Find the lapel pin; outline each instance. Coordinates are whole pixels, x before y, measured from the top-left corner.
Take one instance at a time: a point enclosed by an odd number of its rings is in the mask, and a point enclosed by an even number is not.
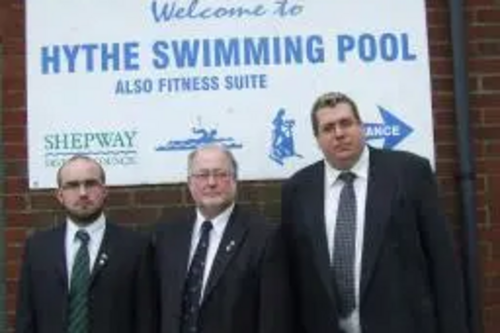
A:
[[[102,253],[100,257],[99,263],[101,266],[105,265],[108,259],[108,257],[106,253]]]
[[[232,239],[226,247],[226,252],[230,252],[235,245],[235,241],[233,240]]]

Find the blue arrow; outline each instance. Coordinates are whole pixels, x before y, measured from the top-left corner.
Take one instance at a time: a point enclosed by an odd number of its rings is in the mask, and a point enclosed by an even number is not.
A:
[[[371,140],[383,138],[385,139],[384,141],[383,148],[387,148],[389,149],[393,148],[413,132],[413,128],[408,125],[397,118],[394,115],[384,108],[378,105],[378,108],[382,117],[383,123],[364,123],[365,130],[366,140]]]

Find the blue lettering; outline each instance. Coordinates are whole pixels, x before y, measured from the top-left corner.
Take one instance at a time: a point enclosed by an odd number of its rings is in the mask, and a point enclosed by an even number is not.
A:
[[[387,33],[386,33],[381,36],[380,40],[381,48],[380,47],[381,52],[381,56],[383,60],[388,61],[393,61],[398,59],[399,53],[398,42],[397,38],[393,34]]]
[[[139,60],[139,43],[135,42],[131,42],[133,43],[125,43],[124,48],[124,69],[127,71],[138,70],[140,69]]]
[[[192,68],[197,66],[208,67],[250,66],[269,65],[284,65],[309,63],[314,64],[324,62],[325,55],[322,37],[318,35],[306,36],[264,37],[255,38],[247,37],[242,38],[214,39],[205,39],[158,41],[153,44],[153,66],[157,69],[164,69],[168,67],[181,68]]]
[[[409,41],[409,37],[407,33],[403,33],[401,36],[402,50],[402,59],[408,61],[414,61],[418,58],[417,57],[415,53],[411,53],[410,48]]]
[[[154,43],[153,48],[153,52],[156,57],[153,60],[153,66],[157,69],[163,69],[168,67],[169,65],[169,58],[167,52],[169,48],[169,44],[167,42],[163,41],[158,41]]]
[[[307,39],[306,48],[307,46],[307,53],[306,53],[308,60],[312,63],[323,63],[324,61],[324,52],[323,41],[321,37],[322,36],[311,36],[311,37]]]
[[[215,66],[219,67],[225,65],[229,65],[240,66],[240,54],[238,46],[238,38],[232,38],[226,42],[222,39],[218,39],[214,41]]]
[[[42,74],[48,74],[51,72],[56,74],[60,72],[61,63],[60,54],[60,48],[57,46],[46,46],[42,47],[41,56]]]
[[[162,3],[158,1],[152,1],[150,8],[154,22],[158,23],[171,21],[175,19],[179,20],[188,19],[200,19],[204,20],[212,18],[220,19],[226,18],[260,17],[268,13],[262,4],[249,5],[246,7],[242,5],[236,6],[223,6],[213,7],[207,6],[203,8],[199,8],[200,4],[200,0],[191,0],[190,4],[186,6],[179,5],[176,1],[170,2],[166,1]],[[297,8],[293,8],[294,13],[297,12]]]
[[[374,61],[376,59],[377,55],[376,50],[377,52],[376,42],[375,38],[373,35],[369,34],[362,34],[359,38],[358,42],[359,46],[359,56],[363,61],[368,62]]]
[[[338,58],[340,62],[345,62],[346,60],[346,54],[354,50],[355,46],[355,40],[352,36],[348,35],[339,35],[337,38]]]
[[[131,71],[139,69],[139,42],[127,42],[122,44],[118,43],[100,44],[92,44],[62,45],[44,46],[41,50],[41,56],[42,74],[48,74],[70,73],[83,72],[92,73],[98,71]]]
[[[183,40],[181,41],[173,41],[172,46],[174,57],[176,61],[176,65],[178,68],[182,68],[186,66],[189,67],[196,67],[197,63],[198,53],[199,53],[200,45],[199,40],[195,40],[191,43],[189,40]]]
[[[260,65],[263,64],[268,65],[270,61],[269,49],[269,45],[265,37],[261,37],[256,41],[251,38],[244,38],[244,51],[245,49],[244,57],[244,61],[245,65],[254,64]]]
[[[72,73],[75,72],[76,62],[76,57],[78,53],[79,47],[78,45],[74,46],[67,45],[63,45],[63,51],[67,61],[68,68],[68,72]]]
[[[380,35],[375,35],[368,33],[364,33],[358,36],[342,35],[337,36],[338,58],[339,62],[346,62],[349,55],[356,56],[363,62],[370,63],[378,60],[387,62],[402,61],[414,61],[418,58],[415,53],[411,51],[409,37],[407,33],[398,34],[392,33],[384,33]]]

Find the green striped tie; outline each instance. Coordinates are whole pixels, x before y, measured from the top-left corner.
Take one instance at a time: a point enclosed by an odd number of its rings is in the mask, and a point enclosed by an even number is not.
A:
[[[90,237],[88,233],[84,230],[79,230],[76,234],[75,238],[79,239],[81,244],[76,254],[72,269],[70,285],[69,301],[68,329],[67,333],[89,333],[88,298],[88,289],[90,277],[90,263],[88,248],[88,244]]]

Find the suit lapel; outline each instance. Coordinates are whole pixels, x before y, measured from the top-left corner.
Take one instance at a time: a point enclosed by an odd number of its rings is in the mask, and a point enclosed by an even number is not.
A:
[[[55,228],[50,242],[48,245],[52,250],[53,252],[49,259],[54,261],[53,262],[57,279],[66,290],[68,290],[68,273],[66,263],[66,247],[65,240],[66,222]]]
[[[332,276],[330,270],[330,256],[328,247],[325,223],[325,209],[324,204],[325,200],[324,193],[324,164],[321,160],[317,165],[309,184],[304,194],[306,201],[304,214],[306,223],[312,236],[308,238],[313,240],[311,243],[315,253],[314,257],[316,261],[316,265],[323,283],[332,299],[334,298],[334,292],[332,282]]]
[[[96,258],[93,267],[91,274],[90,281],[90,287],[94,286],[94,282],[108,264],[109,257],[114,257],[113,253],[113,244],[116,244],[116,230],[114,225],[110,223],[106,223],[106,225],[102,241]]]
[[[166,304],[175,304],[175,306],[179,306],[179,312],[185,282],[188,269],[189,258],[191,246],[191,239],[196,217],[196,214],[190,214],[187,219],[178,224],[178,228],[175,232],[171,233],[169,238],[165,241],[167,246],[162,246],[162,250],[168,252],[159,257],[171,258],[172,266],[169,270],[166,274],[168,274],[172,277],[166,281],[171,284],[173,289],[177,291],[174,295],[178,296],[180,298]]]
[[[203,299],[208,298],[213,290],[216,286],[224,272],[227,266],[237,251],[243,240],[247,230],[246,221],[239,216],[237,206],[235,206],[229,220],[218,248],[216,256],[215,256],[205,289]]]
[[[370,149],[370,164],[366,202],[365,215],[365,223],[361,272],[361,277],[360,298],[362,298],[366,290],[376,262],[381,244],[382,244],[386,227],[390,218],[392,195],[396,192],[394,188],[396,182],[391,180],[395,179],[395,175],[390,175],[390,170],[383,162],[380,157],[381,152],[375,149]]]

